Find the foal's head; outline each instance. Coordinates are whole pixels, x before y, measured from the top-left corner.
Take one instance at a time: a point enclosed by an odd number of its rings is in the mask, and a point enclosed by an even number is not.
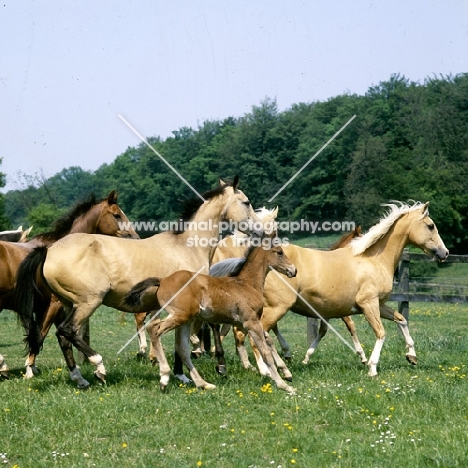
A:
[[[285,275],[289,278],[295,277],[297,273],[297,270],[295,266],[287,256],[280,245],[274,245],[269,248],[261,248],[265,253],[266,259],[267,257],[268,267],[274,269],[280,273]]]

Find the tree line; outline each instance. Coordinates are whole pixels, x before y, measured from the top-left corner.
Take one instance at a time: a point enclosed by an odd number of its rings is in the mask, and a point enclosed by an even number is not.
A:
[[[323,101],[295,104],[281,113],[274,99],[267,98],[243,116],[206,121],[196,129],[182,127],[165,140],[155,136],[147,140],[200,193],[214,187],[220,178],[240,176],[241,188],[249,197],[254,207],[279,205],[279,220],[351,220],[367,229],[377,222],[384,212],[380,205],[393,200],[406,201],[411,200],[430,201],[430,211],[448,248],[454,253],[468,253],[467,216],[468,198],[468,73],[454,76],[427,78],[421,85],[397,74],[369,89],[364,95],[344,94]],[[111,163],[103,165],[93,172],[84,170],[77,166],[65,169],[51,177],[25,176],[22,189],[9,191],[0,200],[0,226],[35,225],[34,231],[47,230],[58,216],[91,192],[104,197],[112,188],[120,192],[119,202],[132,221],[177,220],[183,200],[194,197],[193,193],[146,144],[128,148]],[[354,120],[269,204],[269,199],[309,161],[324,144],[355,114]]]

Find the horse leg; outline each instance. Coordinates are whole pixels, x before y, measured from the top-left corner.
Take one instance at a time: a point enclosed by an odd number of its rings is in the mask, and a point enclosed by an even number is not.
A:
[[[367,364],[367,359],[364,351],[360,343],[360,341],[357,335],[356,330],[355,324],[351,317],[352,316],[346,316],[341,318],[342,319],[351,335],[352,339],[356,352],[360,357],[362,364]]]
[[[256,368],[250,363],[245,345],[245,333],[240,329],[234,326],[233,330],[236,346],[236,350],[241,361],[243,368],[256,371]],[[263,363],[262,369],[265,371],[266,367]],[[261,375],[269,375],[267,373]]]
[[[7,379],[9,378],[9,369],[4,360],[4,358],[0,353],[0,377]]]
[[[304,364],[308,364],[310,357],[315,351],[318,345],[322,338],[326,335],[328,328],[328,321],[324,321],[322,320],[321,319],[318,333],[316,336],[314,340],[310,345],[302,362]]]
[[[216,388],[216,386],[205,381],[200,375],[197,370],[194,366],[191,360],[190,345],[189,346],[190,330],[190,322],[182,325],[175,330],[176,340],[176,351],[180,356],[183,362],[188,369],[191,377],[197,388],[200,388],[206,390],[210,390]]]
[[[46,312],[40,325],[41,329],[41,334],[43,341],[48,334],[53,322],[57,325],[63,321],[65,317],[63,307],[60,301],[54,296],[52,296]],[[24,379],[29,379],[40,373],[35,364],[37,354],[29,353],[25,363],[25,372]]]
[[[417,359],[415,350],[414,345],[414,341],[410,335],[408,327],[408,323],[404,316],[398,312],[383,304],[380,308],[380,316],[386,319],[396,322],[399,327],[400,332],[402,333],[405,340],[407,351],[406,357],[407,361],[413,365],[417,365]]]
[[[368,362],[369,369],[368,376],[377,376],[377,366],[379,361],[380,355],[385,339],[385,330],[380,319],[380,312],[377,298],[371,301],[361,301],[357,297],[356,302],[362,310],[367,320],[373,329],[376,335],[376,342]]]
[[[278,353],[275,346],[274,342],[269,333],[265,332],[264,333],[265,340],[270,350],[276,366],[278,370],[282,373],[285,380],[292,381],[292,375],[289,369]]]
[[[277,324],[275,324],[272,328],[272,330],[275,334],[282,349],[284,356],[284,358],[288,361],[292,359],[292,353],[290,347],[288,343],[278,328]]]
[[[145,326],[145,321],[147,314],[146,312],[142,313],[138,313],[134,314],[134,316],[137,332],[138,332],[139,350],[137,354],[137,358],[144,358],[146,355],[147,347],[147,343],[146,334],[144,326]]]
[[[224,350],[222,345],[220,333],[220,325],[218,324],[209,323],[210,326],[213,332],[214,343],[215,351],[215,357],[217,360],[216,370],[218,374],[222,375],[226,375],[227,371],[226,370],[226,366],[224,354]]]
[[[248,332],[261,356],[269,369],[270,375],[279,389],[283,390],[289,393],[294,393],[295,389],[288,385],[281,377],[277,369],[269,347],[266,342],[262,325],[258,320],[246,320],[243,325]]]
[[[82,306],[73,307],[71,313],[67,314],[65,320],[57,327],[57,335],[61,344],[64,337],[67,340],[88,358],[89,362],[96,367],[94,374],[97,379],[105,384],[106,371],[103,362],[102,356],[89,346],[81,335],[80,331],[81,327],[84,323],[92,314],[101,303],[101,299],[97,298],[95,303],[89,302]],[[74,377],[79,371],[76,364],[69,364],[69,368],[71,379],[75,381]],[[70,365],[75,366],[70,368]]]

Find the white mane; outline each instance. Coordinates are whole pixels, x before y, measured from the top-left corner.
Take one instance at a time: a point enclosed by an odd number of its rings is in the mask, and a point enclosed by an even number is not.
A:
[[[380,220],[378,224],[374,225],[366,234],[361,237],[353,239],[350,244],[354,255],[358,255],[362,253],[384,236],[398,219],[403,215],[421,208],[424,204],[420,202],[415,202],[411,205],[396,201],[395,203],[384,204],[381,206],[388,206],[389,210],[385,217]],[[427,211],[424,215],[427,215]]]
[[[276,209],[272,209],[270,210],[264,207],[263,207],[256,209],[255,212],[259,218],[261,220],[268,216],[273,214],[275,210]]]

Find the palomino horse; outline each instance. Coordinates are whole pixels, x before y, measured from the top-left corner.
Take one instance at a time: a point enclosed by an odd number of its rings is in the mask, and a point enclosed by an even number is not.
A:
[[[0,232],[0,240],[2,241],[13,242],[20,242],[18,243],[26,242],[28,236],[32,229],[32,226],[26,230],[24,231],[21,226],[16,230],[4,231]]]
[[[139,238],[133,228],[126,229],[119,225],[119,222],[126,223],[128,219],[118,205],[117,200],[118,196],[116,191],[111,191],[107,198],[97,201],[93,195],[79,203],[66,214],[56,221],[52,231],[36,236],[28,242],[20,243],[0,242],[0,310],[7,309],[17,311],[14,296],[17,272],[21,263],[34,248],[40,245],[50,245],[70,233],[80,232],[95,233],[113,236]],[[40,333],[44,339],[53,323],[63,319],[63,310],[60,302],[47,291],[41,288],[43,307],[48,307],[48,313],[31,330]],[[25,378],[31,378],[37,371],[35,364],[35,356],[40,349],[36,349],[27,357]],[[8,377],[8,369],[0,356],[0,371],[4,377]],[[17,290],[16,294],[23,294],[23,290]],[[64,354],[69,350],[61,348]],[[28,323],[27,327],[33,325]]]
[[[226,242],[218,248],[215,254],[215,259],[223,263],[215,263],[211,268],[209,273],[215,276],[229,275],[229,271],[232,267],[236,268],[236,262],[231,263],[226,260],[236,257],[240,257],[248,246],[251,238],[242,233],[237,233],[226,238]],[[246,349],[244,345],[245,339],[245,334],[234,327],[234,334],[236,345],[236,349],[244,368],[249,369],[255,369],[250,363]],[[342,319],[351,335],[356,351],[361,357],[362,362],[368,362],[356,333],[356,328],[354,322],[350,316],[341,318]],[[344,247],[357,237],[361,236],[361,227],[359,226],[352,231],[341,236],[341,238],[332,245],[328,250],[333,250]],[[272,328],[277,337],[283,352],[285,359],[290,360],[292,356],[290,347],[288,343],[281,333],[276,323]],[[231,325],[223,325],[220,334],[220,342],[222,342],[229,331]],[[297,246],[292,246],[287,248],[301,250],[304,248]],[[323,331],[322,326],[319,331],[325,335],[327,327]],[[222,354],[222,350],[216,349],[216,355]],[[298,271],[298,276],[301,276],[301,271]],[[218,367],[219,365],[219,356],[218,358]]]
[[[69,341],[86,356],[91,363],[96,366],[95,377],[104,382],[106,373],[101,356],[88,345],[78,333],[81,326],[101,304],[126,312],[121,304],[123,297],[138,282],[153,276],[164,277],[180,269],[195,271],[203,267],[208,271],[213,252],[219,240],[219,223],[228,219],[238,223],[246,223],[252,220],[253,211],[247,197],[238,188],[239,179],[236,175],[234,182],[222,183],[216,188],[205,193],[202,198],[191,201],[182,217],[183,230],[162,232],[142,240],[129,240],[85,234],[73,234],[59,241],[47,249],[42,247],[34,250],[21,266],[17,285],[30,294],[20,296],[19,306],[22,317],[32,317],[33,292],[37,271],[42,271],[43,280],[64,305],[67,312],[67,318],[58,326],[57,333],[61,341]],[[73,359],[67,359],[71,377],[81,389],[90,385],[82,376]],[[40,347],[41,343],[37,336],[31,333],[29,347]]]
[[[260,320],[263,304],[263,289],[266,277],[271,268],[291,278],[296,275],[296,268],[284,253],[280,245],[274,245],[270,248],[253,247],[246,256],[246,260],[237,276],[233,277],[214,277],[182,270],[174,273],[166,278],[149,278],[137,284],[124,299],[124,304],[138,311],[142,309],[150,310],[163,307],[169,315],[164,320],[152,322],[147,326],[153,349],[160,366],[160,385],[163,390],[168,386],[170,370],[161,342],[161,336],[171,330],[176,329],[176,350],[189,370],[196,387],[203,389],[211,389],[216,387],[204,381],[191,362],[189,340],[192,322],[204,320],[210,323],[229,323],[245,330],[252,338],[269,370],[271,376],[278,388],[291,393],[295,391],[279,375],[270,348],[266,341]]]
[[[438,233],[436,226],[428,214],[428,203],[424,204],[417,202],[410,206],[405,204],[390,204],[388,214],[365,235],[352,241],[347,247],[331,251],[322,251],[310,249],[298,251],[294,246],[285,246],[285,252],[296,265],[301,274],[288,282],[277,275],[270,275],[266,281],[264,293],[265,301],[261,321],[266,331],[270,330],[289,310],[305,316],[318,318],[316,311],[325,319],[339,318],[352,314],[364,314],[376,335],[377,339],[368,363],[370,376],[377,376],[377,366],[386,334],[379,316],[393,317],[404,335],[408,351],[407,358],[415,357],[414,343],[409,334],[406,320],[399,314],[384,305],[391,293],[393,285],[393,276],[404,248],[409,244],[421,249],[427,254],[440,261],[445,260],[449,253]]]

